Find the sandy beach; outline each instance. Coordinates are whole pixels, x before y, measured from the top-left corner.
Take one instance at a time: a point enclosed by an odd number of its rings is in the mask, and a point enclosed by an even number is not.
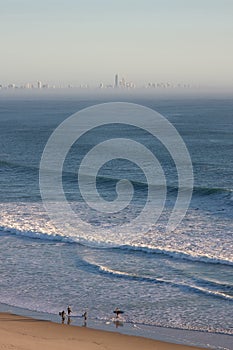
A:
[[[196,350],[201,348],[172,344],[153,340],[140,337],[123,335],[121,334],[97,330],[67,325],[58,324],[47,321],[40,320],[4,313],[0,313],[0,349],[9,350],[37,350],[41,349],[58,350],[68,349],[95,350],[117,350],[121,349],[148,350],[189,350]]]

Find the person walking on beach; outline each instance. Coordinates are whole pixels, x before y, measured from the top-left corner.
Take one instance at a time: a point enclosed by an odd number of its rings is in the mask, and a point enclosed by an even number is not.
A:
[[[118,309],[117,307],[114,311],[115,315],[116,313],[116,318],[118,318],[120,313],[119,307]]]
[[[86,327],[87,325],[87,312],[85,311],[82,316],[84,318],[83,327]]]
[[[58,314],[61,316],[62,320],[62,325],[64,323],[66,315],[65,311],[64,310]]]
[[[123,311],[118,308],[117,308],[113,311],[116,315],[116,318],[119,318],[119,315],[125,313]]]
[[[70,306],[69,305],[67,309],[68,317],[71,316],[72,311]]]

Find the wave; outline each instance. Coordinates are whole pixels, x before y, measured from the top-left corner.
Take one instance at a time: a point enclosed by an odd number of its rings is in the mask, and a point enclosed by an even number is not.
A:
[[[177,282],[170,280],[162,278],[157,278],[149,276],[141,275],[136,274],[123,271],[116,270],[96,263],[90,260],[82,259],[83,267],[87,267],[88,270],[95,273],[98,272],[102,274],[112,276],[115,278],[119,278],[136,281],[140,282],[144,282],[156,284],[165,284],[185,290],[191,291],[197,293],[203,294],[217,298],[219,298],[233,302],[233,295],[231,295],[226,292],[215,290],[211,290],[206,287],[203,287],[196,284],[201,281],[197,279],[195,285],[195,278],[194,282],[189,284],[184,282]],[[205,281],[205,283],[211,285],[212,281]],[[227,287],[233,291],[232,285]],[[225,286],[227,285],[222,285]]]
[[[32,172],[33,174],[39,170],[39,167],[32,165],[23,164],[19,164],[19,163],[0,159],[0,166],[1,168],[4,167],[18,170],[20,172]]]
[[[193,192],[194,195],[204,196],[215,195],[221,194],[226,196],[231,195],[233,194],[233,189],[223,188],[211,187],[213,188],[205,187],[194,187]]]
[[[38,239],[48,241],[46,240],[50,241],[70,243],[76,243],[73,237],[63,236],[59,234],[53,233],[48,233],[33,231],[24,231],[10,227],[0,226],[0,232],[2,231],[3,233],[10,234],[27,238]],[[0,235],[1,237],[1,232]]]
[[[193,196],[205,196],[222,195],[227,197],[232,198],[233,193],[233,189],[225,188],[211,187],[195,186],[193,189]],[[89,175],[86,176],[90,178],[90,181],[98,181],[99,184],[115,188],[117,182],[123,179],[122,178],[110,176],[99,175],[95,178]],[[12,162],[5,160],[0,160],[0,166],[10,167],[19,169],[21,171],[39,171],[39,166],[33,165],[20,164],[16,162]],[[72,184],[77,182],[77,173],[67,170],[63,170],[63,179],[67,184],[70,183]],[[144,181],[142,179],[140,180],[129,179],[136,190],[148,191],[148,184]],[[178,189],[181,191],[186,191],[188,188],[179,188],[175,185],[167,185],[166,188],[168,194],[173,195],[177,195]],[[160,184],[154,185],[157,190],[161,188]],[[52,173],[55,171],[51,169],[47,172]]]
[[[123,245],[118,247],[114,247],[113,249],[117,249],[130,250],[138,251],[150,254],[160,254],[168,256],[175,259],[189,260],[190,261],[203,263],[216,264],[229,265],[233,266],[233,261],[225,259],[219,258],[213,258],[206,255],[192,255],[189,253],[187,253],[179,251],[171,250],[159,248],[142,246],[130,245]]]
[[[217,264],[224,265],[233,266],[233,261],[227,259],[212,257],[205,255],[197,254],[193,254],[174,250],[155,247],[139,245],[131,244],[133,245],[116,245],[113,243],[105,243],[92,240],[91,241],[77,236],[69,236],[63,235],[56,233],[51,233],[32,231],[25,231],[13,228],[12,227],[0,226],[0,231],[10,234],[35,239],[47,240],[51,241],[62,242],[73,244],[78,244],[87,247],[91,249],[106,250],[132,251],[140,253],[159,255],[163,255],[173,259],[190,261],[198,263],[213,264]]]
[[[205,196],[207,197],[209,196],[222,195],[225,197],[231,197],[233,194],[233,189],[216,187],[211,187],[195,186],[193,189],[193,196],[197,196],[201,197]],[[104,186],[109,187],[115,188],[117,182],[123,179],[122,178],[114,177],[99,175],[95,178],[89,175],[86,176],[90,179],[90,182],[94,181],[98,181],[99,184]],[[128,179],[132,184],[136,190],[147,191],[148,187],[148,183],[147,183],[142,180],[138,180]],[[166,185],[166,189],[168,194],[176,196],[178,191],[186,191],[190,189],[186,188],[180,188],[175,185]],[[77,174],[67,172],[63,172],[68,176],[62,178],[64,178],[72,183],[77,181]],[[155,189],[160,189],[163,187],[160,185],[152,184],[152,188],[154,186]]]

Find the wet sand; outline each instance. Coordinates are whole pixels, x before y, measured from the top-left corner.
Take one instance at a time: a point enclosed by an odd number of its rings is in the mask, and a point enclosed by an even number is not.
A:
[[[0,350],[48,350],[69,350],[73,349],[86,350],[122,350],[120,349],[131,350],[196,350],[200,348],[157,341],[141,337],[124,335],[116,333],[63,324],[59,324],[48,321],[39,320],[21,316],[5,313],[0,313]]]

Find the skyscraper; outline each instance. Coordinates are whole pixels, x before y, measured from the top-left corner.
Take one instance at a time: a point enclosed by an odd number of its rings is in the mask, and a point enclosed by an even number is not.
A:
[[[118,74],[116,74],[115,77],[114,87],[117,88],[118,88]]]

